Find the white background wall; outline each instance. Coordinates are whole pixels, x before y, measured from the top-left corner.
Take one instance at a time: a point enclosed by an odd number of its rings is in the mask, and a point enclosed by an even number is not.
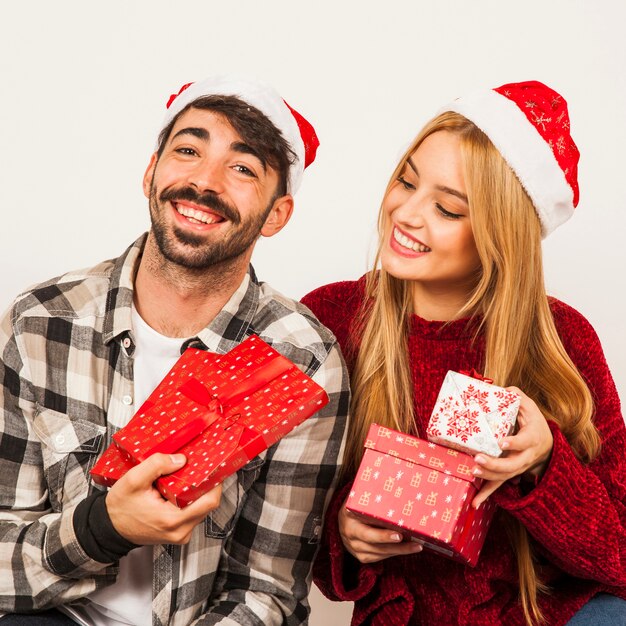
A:
[[[547,283],[551,292],[584,312],[600,335],[621,396],[626,399],[626,338],[623,327],[626,256],[626,178],[624,174],[626,138],[626,49],[623,30],[626,12],[621,0],[527,0],[522,3],[483,0],[393,1],[382,3],[269,0],[210,1],[118,0],[96,3],[78,0],[24,1],[0,7],[0,252],[2,263],[0,307],[6,308],[15,294],[31,283],[117,255],[148,226],[146,202],[141,191],[141,178],[148,161],[167,97],[185,83],[211,74],[234,71],[264,78],[315,124],[322,145],[299,193],[294,218],[284,232],[259,244],[254,261],[259,275],[289,295],[300,296],[321,283],[362,275],[372,250],[375,214],[387,179],[402,148],[439,106],[477,86],[491,87],[518,80],[538,79],[558,89],[569,102],[573,133],[582,154],[580,169],[581,200],[574,218],[545,241]],[[316,626],[348,623],[349,607],[334,607],[315,596],[311,623]]]

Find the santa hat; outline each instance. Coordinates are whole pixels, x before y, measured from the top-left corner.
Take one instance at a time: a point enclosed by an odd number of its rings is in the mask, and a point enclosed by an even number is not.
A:
[[[460,114],[471,121],[486,134],[515,173],[534,204],[542,225],[542,233],[544,237],[572,216],[580,195],[577,180],[577,168],[579,152],[570,134],[570,124],[566,100],[556,92],[537,80],[507,84],[492,90],[482,90],[457,99],[439,112],[452,111]]]
[[[199,98],[214,95],[233,96],[254,107],[264,114],[280,132],[297,157],[289,168],[288,191],[293,194],[299,187],[304,169],[314,161],[319,142],[313,126],[301,115],[286,103],[272,87],[259,81],[235,76],[214,76],[201,81],[183,85],[177,94],[171,95],[167,103],[167,111],[161,127],[163,129],[186,107]]]

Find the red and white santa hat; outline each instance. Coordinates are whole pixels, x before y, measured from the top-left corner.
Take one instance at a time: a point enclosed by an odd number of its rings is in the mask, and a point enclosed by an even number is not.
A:
[[[455,111],[471,121],[486,134],[515,173],[534,204],[542,225],[542,233],[544,237],[572,216],[579,199],[577,172],[579,152],[570,134],[570,123],[566,100],[555,91],[538,81],[507,84],[491,90],[481,90],[457,99],[439,111]]]
[[[292,195],[299,188],[304,170],[315,158],[319,142],[313,126],[301,115],[286,103],[272,87],[260,81],[236,76],[224,75],[211,77],[204,80],[183,85],[177,94],[172,94],[167,103],[167,111],[160,130],[165,128],[177,114],[198,98],[213,95],[234,96],[254,107],[266,116],[281,133],[297,157],[290,167],[288,181],[288,190]]]

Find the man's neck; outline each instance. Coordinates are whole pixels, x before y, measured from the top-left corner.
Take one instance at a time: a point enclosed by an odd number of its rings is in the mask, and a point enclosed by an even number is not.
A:
[[[168,337],[191,337],[196,335],[214,319],[238,288],[246,274],[249,262],[249,255],[227,263],[200,270],[187,269],[166,260],[160,252],[153,238],[149,234],[135,279],[134,302],[138,312],[144,321],[156,331]]]

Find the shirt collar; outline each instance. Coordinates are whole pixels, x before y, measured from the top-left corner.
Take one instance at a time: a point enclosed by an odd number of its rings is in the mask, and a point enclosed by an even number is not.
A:
[[[252,323],[257,311],[260,287],[251,265],[239,286],[232,295],[226,304],[210,324],[199,332],[197,336],[203,347],[213,352],[222,354],[227,352],[237,345],[250,334],[254,334],[254,329]],[[192,338],[188,343],[197,345]]]
[[[115,261],[110,280],[109,290],[107,296],[103,329],[103,340],[106,345],[113,339],[129,332],[132,328],[132,310],[134,281],[148,234],[144,233]]]

